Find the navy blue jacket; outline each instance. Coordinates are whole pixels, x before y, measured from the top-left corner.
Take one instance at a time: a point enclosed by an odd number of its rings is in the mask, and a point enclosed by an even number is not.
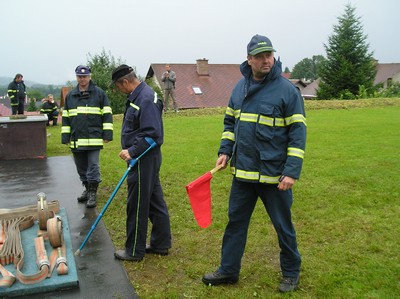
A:
[[[22,81],[19,83],[17,83],[14,79],[8,86],[8,95],[10,99],[11,105],[11,106],[15,106],[18,105],[19,101],[19,99],[24,99],[26,96],[26,87],[23,81]]]
[[[78,85],[67,94],[63,110],[61,136],[63,144],[70,144],[71,150],[95,150],[103,148],[103,140],[113,141],[113,127],[112,110],[105,92],[90,80],[88,91],[81,93]]]
[[[146,150],[149,146],[144,137],[151,137],[160,147],[163,143],[164,139],[163,125],[162,118],[163,104],[154,90],[142,81],[128,97],[122,126],[121,137],[121,141],[122,149],[127,149],[132,158],[136,158]]]
[[[281,62],[276,60],[273,67],[261,83],[252,83],[252,71],[246,60],[240,67],[243,77],[234,88],[224,118],[224,130],[218,154],[224,153],[231,157],[231,171],[237,179],[248,182],[274,184],[278,184],[280,176],[283,175],[298,179],[301,171],[306,143],[306,122],[303,99],[297,88],[288,80],[281,76]]]

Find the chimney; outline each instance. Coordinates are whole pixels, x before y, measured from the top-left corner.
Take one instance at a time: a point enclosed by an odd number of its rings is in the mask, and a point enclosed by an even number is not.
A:
[[[209,72],[208,59],[202,58],[204,59],[198,59],[196,60],[197,64],[197,72],[199,76],[209,76]]]

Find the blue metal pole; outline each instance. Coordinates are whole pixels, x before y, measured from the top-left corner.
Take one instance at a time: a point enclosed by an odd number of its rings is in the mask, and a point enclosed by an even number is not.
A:
[[[143,153],[136,158],[133,159],[129,161],[129,166],[122,177],[117,186],[101,211],[93,224],[89,232],[82,243],[79,248],[75,253],[75,256],[78,256],[96,227],[101,218],[114,198],[120,187],[126,178],[128,174],[131,169],[143,155],[145,155],[149,150],[153,148],[157,145],[154,140],[148,137],[145,137],[146,140],[150,145]]]

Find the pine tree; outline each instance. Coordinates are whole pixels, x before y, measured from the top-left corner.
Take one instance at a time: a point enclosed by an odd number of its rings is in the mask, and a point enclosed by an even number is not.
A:
[[[39,109],[36,106],[36,99],[29,99],[29,104],[27,108],[27,111],[31,112],[36,111]]]
[[[372,88],[374,79],[376,74],[376,70],[372,55],[374,54],[369,51],[369,45],[367,42],[367,36],[363,34],[363,27],[361,23],[360,18],[355,16],[355,8],[347,4],[343,15],[338,18],[339,23],[333,27],[334,33],[328,38],[328,45],[324,45],[327,55],[327,60],[321,65],[320,74],[321,81],[317,93],[319,99],[330,99],[335,98],[350,99],[355,98],[359,92],[360,88],[368,91]]]

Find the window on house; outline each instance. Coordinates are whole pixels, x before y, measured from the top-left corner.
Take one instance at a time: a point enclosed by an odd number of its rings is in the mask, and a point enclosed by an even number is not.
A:
[[[195,94],[197,95],[201,95],[202,93],[202,91],[200,87],[196,86],[192,86],[192,88]]]

